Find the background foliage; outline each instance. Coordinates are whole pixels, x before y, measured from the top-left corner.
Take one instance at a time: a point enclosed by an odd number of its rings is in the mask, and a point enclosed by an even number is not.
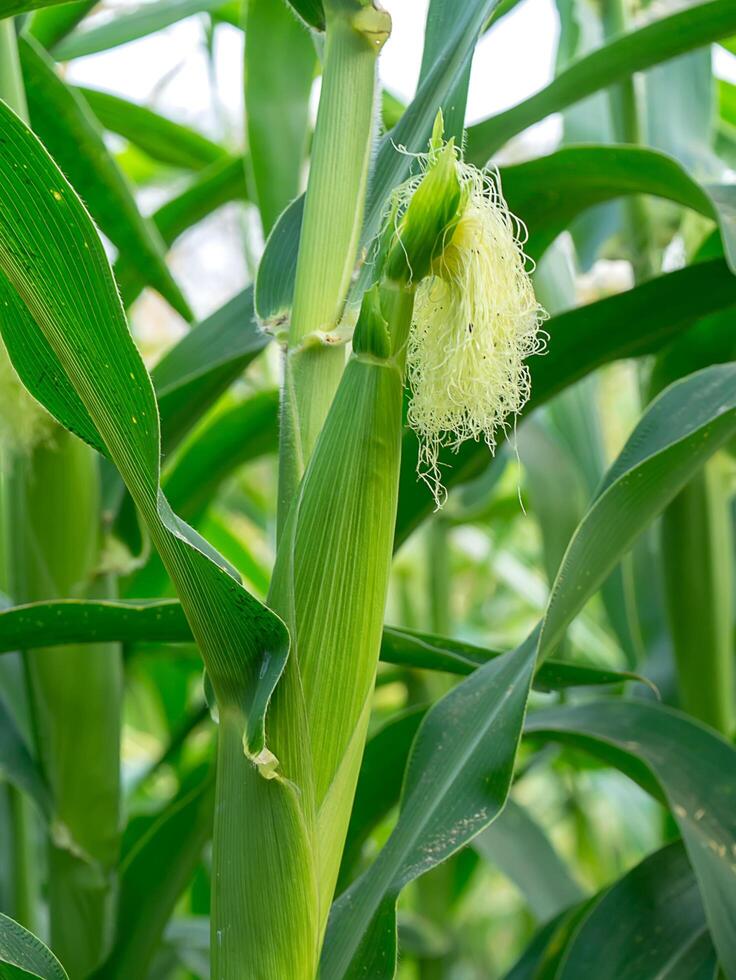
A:
[[[736,60],[734,1],[556,0],[560,28],[554,79],[531,98],[466,127],[466,159],[498,166],[508,206],[526,223],[537,294],[550,314],[548,353],[532,361],[532,400],[494,459],[475,442],[443,457],[449,501],[439,512],[416,474],[416,437],[404,430],[389,598],[369,731],[319,973],[326,980],[361,976],[459,980],[608,977],[624,980],[736,977],[736,685],[734,673],[736,521],[736,86],[713,71]],[[228,710],[244,720],[247,752],[259,756],[266,707],[287,656],[286,630],[267,607],[276,545],[280,363],[274,336],[290,316],[326,18],[321,2],[156,0],[140,6],[0,1],[0,267],[0,325],[5,346],[26,388],[63,424],[29,452],[3,443],[0,675],[0,976],[193,979],[209,977],[216,694],[224,737]],[[408,175],[441,105],[448,133],[461,134],[475,43],[510,17],[516,0],[430,0],[417,93],[409,104],[384,90],[377,113],[360,247],[377,232],[391,189]],[[209,116],[200,129],[162,113],[160,92],[141,103],[70,81],[77,59],[119,48],[135,74],[137,43],[187,19],[198,26],[209,74]],[[218,40],[224,35],[243,45],[243,126],[234,126],[218,101]],[[371,283],[365,264],[351,286],[353,297]],[[202,277],[216,299],[200,318]],[[332,444],[351,445],[349,413]],[[237,568],[243,587],[221,570]]]

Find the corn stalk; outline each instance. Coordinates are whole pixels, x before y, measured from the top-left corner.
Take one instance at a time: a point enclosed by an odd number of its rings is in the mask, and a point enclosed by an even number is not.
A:
[[[390,31],[390,17],[367,0],[333,0],[325,5],[327,19],[322,87],[313,143],[296,270],[295,291],[285,359],[281,412],[281,442],[279,468],[279,528],[283,529],[300,480],[321,429],[345,365],[344,341],[336,333],[355,266],[363,216],[374,119],[377,56]]]

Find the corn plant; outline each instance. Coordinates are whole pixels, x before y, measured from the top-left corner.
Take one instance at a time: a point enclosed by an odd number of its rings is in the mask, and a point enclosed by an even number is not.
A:
[[[519,104],[466,127],[471,64],[516,6],[515,0],[430,0],[417,93],[407,105],[380,87],[378,69],[393,28],[390,13],[373,0],[158,0],[101,14],[89,0],[0,0],[0,933],[0,976],[68,980],[347,980],[351,978],[736,978],[736,713],[735,640],[736,252],[733,232],[736,86],[715,76],[712,60],[736,57],[736,9],[731,0],[686,5],[556,0],[560,30],[554,79]],[[118,93],[75,84],[76,60],[165,32],[195,17],[215,90],[220,37],[236,37],[244,49],[244,136],[217,111],[217,137]],[[238,209],[250,283],[196,322],[195,285],[176,265],[177,239],[226,206]],[[158,312],[178,325],[181,338],[151,358],[145,346]],[[530,127],[558,113],[560,146],[542,155]],[[151,215],[140,206],[149,184],[166,197]],[[309,111],[314,79],[321,77],[316,118]]]

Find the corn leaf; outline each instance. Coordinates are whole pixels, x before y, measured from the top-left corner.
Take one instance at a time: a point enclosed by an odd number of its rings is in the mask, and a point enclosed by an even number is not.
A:
[[[0,653],[11,652],[21,647],[43,647],[76,643],[119,642],[127,644],[144,643],[190,643],[194,637],[178,600],[79,600],[69,599],[19,605],[0,612]],[[465,676],[503,654],[449,638],[387,626],[383,630],[380,656],[384,663]],[[647,680],[634,673],[604,669],[588,664],[550,659],[540,666],[534,685],[540,691],[559,691],[574,687],[596,687],[634,681],[649,684]]]
[[[306,149],[309,100],[316,67],[316,53],[312,40],[284,3],[267,0],[248,0],[245,26],[245,104],[249,170],[253,191],[252,196],[260,211],[264,234],[269,232],[281,212],[299,194],[301,173]]]
[[[697,882],[681,842],[676,842],[656,851],[613,885],[609,891],[601,896],[583,920],[564,953],[558,977],[562,980],[576,980],[580,977],[594,975],[604,980],[714,980],[717,967],[716,955],[708,930]],[[647,942],[641,942],[641,922],[647,922]]]
[[[659,787],[681,832],[688,856],[698,882],[705,911],[719,958],[727,976],[736,973],[736,890],[734,886],[733,854],[736,847],[736,812],[733,783],[730,776],[736,766],[736,749],[709,729],[670,709],[638,702],[608,701],[534,713],[528,721],[527,731],[578,746],[617,766],[628,760],[643,768]]]
[[[159,487],[159,420],[151,382],[130,336],[102,245],[90,220],[69,184],[32,134],[8,108],[0,107],[3,140],[0,162],[3,207],[0,222],[0,267],[7,278],[0,283],[7,312],[2,325],[6,346],[26,385],[66,426],[72,428],[115,461],[184,600],[188,616],[219,698],[243,714],[245,745],[256,754],[263,748],[265,710],[288,653],[288,637],[281,623],[245,591],[206,543],[173,514]]]
[[[32,126],[79,194],[83,195],[97,224],[119,250],[130,256],[144,282],[151,285],[186,319],[191,319],[191,310],[166,265],[163,244],[154,226],[141,215],[128,185],[106,147],[93,116],[80,97],[61,80],[48,57],[32,39],[21,39],[19,48]]]
[[[190,127],[173,121],[149,108],[135,103],[114,94],[90,88],[78,87],[73,90],[78,92],[90,107],[102,126],[107,130],[121,136],[158,162],[185,169],[200,170],[223,159],[228,154],[224,148]]]
[[[308,26],[321,31],[325,30],[325,12],[322,0],[288,0],[289,4]]]
[[[722,189],[704,187],[690,177],[679,163],[660,152],[640,147],[620,145],[592,145],[567,147],[528,162],[503,168],[501,172],[504,191],[510,209],[528,224],[530,236],[525,248],[530,256],[538,260],[551,243],[582,212],[603,202],[634,194],[649,194],[680,204],[717,221],[732,268],[736,266],[736,228],[732,199]]]
[[[481,167],[511,138],[535,123],[631,75],[699,47],[707,45],[736,32],[736,11],[730,0],[710,0],[691,6],[617,38],[573,64],[554,79],[548,86],[518,105],[468,129],[468,159]]]
[[[167,471],[164,481],[165,492],[173,507],[186,519],[192,521],[206,509],[226,475],[230,474],[234,468],[277,450],[278,444],[276,429],[271,423],[278,410],[278,390],[268,389],[235,401],[198,429],[195,435],[183,446],[174,463]]]
[[[212,10],[221,5],[223,0],[156,0],[150,3],[144,3],[129,13],[122,14],[105,23],[76,30],[54,46],[54,57],[61,62],[107,50],[152,34],[195,14]]]
[[[41,980],[68,980],[66,972],[54,955],[38,938],[15,921],[0,913],[0,974],[15,978],[24,977],[35,977]],[[7,973],[2,964],[8,965]]]
[[[49,50],[59,41],[74,29],[77,25],[97,4],[98,0],[68,0],[58,5],[37,9],[28,20],[24,29],[30,34],[45,48]]]
[[[567,864],[560,856],[545,832],[524,807],[509,799],[500,817],[473,840],[473,848],[488,862],[496,867],[519,888],[535,918],[542,923],[551,920],[565,910],[579,903],[584,897],[583,889],[573,877]]]
[[[400,815],[391,837],[368,870],[338,898],[331,913],[319,973],[324,980],[347,980],[354,977],[389,978],[394,976],[396,956],[396,930],[395,907],[399,892],[407,883],[450,856],[486,826],[500,813],[509,790],[535,657],[534,645],[527,644],[477,670],[430,709],[417,733],[405,772]]]

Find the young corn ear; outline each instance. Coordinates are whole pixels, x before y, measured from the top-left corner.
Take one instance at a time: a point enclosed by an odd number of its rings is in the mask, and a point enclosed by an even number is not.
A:
[[[389,272],[404,251],[408,275],[427,277],[418,285],[407,355],[407,369],[411,398],[407,419],[419,438],[418,473],[428,484],[439,507],[447,494],[442,485],[439,457],[442,446],[456,450],[467,439],[484,439],[492,453],[495,449],[498,430],[507,428],[509,418],[518,415],[529,396],[529,374],[525,358],[544,349],[540,325],[545,316],[535,297],[523,247],[524,225],[509,212],[501,192],[499,178],[462,162],[452,141],[441,145],[441,116],[436,126],[429,154],[422,161],[427,176],[407,182],[397,191],[392,218],[396,239],[389,257]],[[428,193],[433,183],[447,182],[451,172],[459,187],[456,214],[440,247],[430,256],[420,255],[417,265],[405,224],[395,216],[405,210],[406,218],[421,194]]]

